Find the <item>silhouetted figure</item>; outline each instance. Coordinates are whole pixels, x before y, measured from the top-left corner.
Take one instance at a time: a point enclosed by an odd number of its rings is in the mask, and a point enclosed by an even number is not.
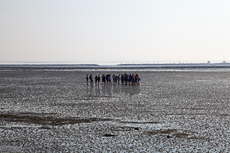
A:
[[[121,79],[119,74],[117,77],[118,84],[119,86],[120,79]]]
[[[105,85],[105,75],[103,73],[102,77],[102,81]]]
[[[99,86],[100,80],[100,76],[99,74],[97,78],[98,84]]]
[[[97,80],[98,78],[96,74],[95,79],[95,84],[97,84]]]
[[[88,80],[89,78],[87,73],[86,78],[87,83],[88,85]]]
[[[93,83],[93,77],[91,73],[89,77],[91,84]]]

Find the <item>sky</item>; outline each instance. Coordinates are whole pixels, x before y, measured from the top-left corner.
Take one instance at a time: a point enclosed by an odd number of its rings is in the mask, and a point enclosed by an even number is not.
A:
[[[222,62],[223,60],[230,62],[230,0],[146,0],[142,1],[138,0],[41,0],[0,0],[0,62],[5,63],[9,62],[14,63],[26,62],[63,63],[93,63],[97,64],[110,63],[139,63],[196,62]]]

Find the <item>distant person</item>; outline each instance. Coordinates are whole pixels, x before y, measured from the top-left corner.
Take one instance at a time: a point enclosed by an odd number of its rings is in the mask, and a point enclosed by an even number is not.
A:
[[[89,77],[91,84],[93,83],[93,77],[91,73]]]
[[[140,78],[138,74],[136,74],[135,76],[135,80],[137,81],[135,81],[137,85],[141,84],[138,82],[140,82]]]
[[[100,76],[99,74],[97,78],[98,84],[99,86],[100,80]]]
[[[95,79],[95,84],[97,84],[97,83],[98,79],[97,81],[98,78],[96,74]]]
[[[126,86],[128,81],[129,83],[129,78],[128,74],[125,74],[125,82]]]
[[[124,76],[125,75],[121,74],[121,83],[124,84]]]
[[[105,85],[105,75],[103,73],[102,77],[102,81]]]
[[[108,81],[111,86],[111,76],[112,75],[108,74]]]
[[[120,73],[117,77],[118,84],[118,86],[121,78],[120,77]]]
[[[106,75],[106,81],[108,85],[109,78],[109,74]]]
[[[114,78],[114,83],[117,84],[118,76],[116,74]]]
[[[88,80],[89,78],[87,73],[86,78],[87,83],[88,85]]]
[[[114,84],[116,80],[115,79],[115,78],[116,77],[114,73],[112,77],[113,78],[113,82]]]
[[[133,79],[133,77],[130,73],[129,78],[129,84],[132,83]]]
[[[136,78],[134,74],[132,74],[132,81],[131,81],[133,85],[136,81]]]
[[[128,76],[125,72],[124,76],[125,84],[127,85]]]
[[[138,74],[136,74],[137,80],[137,82],[140,82],[140,78]]]

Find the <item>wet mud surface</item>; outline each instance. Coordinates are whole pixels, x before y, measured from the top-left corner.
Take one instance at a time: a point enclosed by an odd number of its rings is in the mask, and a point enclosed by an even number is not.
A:
[[[230,132],[230,70],[218,71],[214,71],[210,70],[206,71],[198,69],[196,71],[182,70],[178,71],[156,70],[138,70],[138,74],[141,78],[141,84],[138,86],[120,85],[109,85],[105,84],[96,85],[86,84],[85,75],[87,74],[100,75],[108,73],[117,74],[126,72],[130,73],[137,72],[133,70],[74,70],[24,69],[0,70],[0,152],[229,152]]]

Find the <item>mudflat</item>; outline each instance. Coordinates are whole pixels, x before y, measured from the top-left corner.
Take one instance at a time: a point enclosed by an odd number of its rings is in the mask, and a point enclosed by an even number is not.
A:
[[[70,69],[16,69],[0,69],[0,152],[229,152],[230,132],[230,69],[128,69]],[[138,73],[141,79],[140,85],[111,84],[111,85],[100,83],[100,85],[90,84],[87,85],[85,78],[86,74],[99,75],[108,73],[113,74],[134,73]]]

